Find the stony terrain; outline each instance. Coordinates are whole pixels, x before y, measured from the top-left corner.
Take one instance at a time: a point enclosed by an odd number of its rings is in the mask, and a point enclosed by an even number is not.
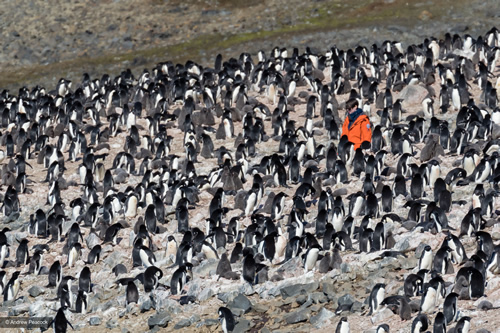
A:
[[[277,45],[288,48],[310,46],[323,50],[333,45],[345,48],[387,40],[398,40],[408,43],[418,43],[430,36],[441,38],[447,32],[476,35],[481,34],[498,23],[500,12],[500,2],[493,0],[470,0],[413,1],[399,0],[319,0],[312,2],[295,0],[247,1],[208,0],[170,1],[155,0],[83,1],[26,1],[5,1],[0,10],[2,49],[0,56],[0,88],[16,90],[23,86],[54,86],[61,77],[78,82],[85,71],[96,78],[105,73],[117,75],[126,67],[138,72],[166,60],[183,63],[189,58],[205,66],[213,66],[214,55],[220,53],[227,57],[236,57],[243,51],[255,54],[259,49],[268,50]]]
[[[321,332],[334,330],[341,316],[347,316],[352,332],[373,332],[380,324],[387,323],[393,332],[409,332],[416,313],[406,322],[387,308],[368,316],[367,298],[376,283],[386,283],[386,295],[402,295],[404,278],[416,269],[423,244],[429,244],[435,252],[441,247],[446,234],[409,228],[406,222],[409,211],[404,205],[410,198],[398,195],[394,200],[393,212],[402,218],[401,222],[385,221],[385,230],[395,238],[393,249],[407,256],[381,258],[383,251],[360,254],[358,240],[353,240],[354,249],[341,252],[343,264],[327,273],[318,273],[319,267],[305,274],[300,255],[281,265],[283,254],[268,263],[268,281],[251,286],[247,282],[222,278],[215,274],[219,259],[206,259],[206,254],[199,253],[193,261],[193,279],[185,287],[185,294],[195,298],[194,304],[180,305],[180,295],[171,295],[169,288],[161,287],[148,294],[137,280],[140,297],[138,304],[125,306],[125,287],[114,283],[119,278],[135,276],[144,271],[143,267],[132,267],[131,253],[135,236],[133,227],[146,211],[141,208],[135,216],[127,217],[118,211],[112,220],[127,227],[120,231],[117,245],[104,244],[100,262],[90,265],[84,263],[92,246],[103,243],[100,238],[81,222],[83,251],[74,267],[63,267],[64,275],[78,276],[84,266],[90,266],[92,273],[93,292],[89,294],[89,310],[86,315],[66,310],[66,315],[75,329],[83,332],[107,329],[114,332],[165,331],[210,332],[221,331],[217,309],[226,305],[236,316],[238,324],[234,332]],[[26,7],[23,18],[9,16],[10,21],[30,25],[32,29],[2,30],[8,37],[40,39],[45,43],[46,29],[58,30],[62,25],[64,33],[59,42],[67,42],[67,36],[73,36],[75,44],[67,43],[59,58],[51,45],[44,53],[31,52],[31,58],[10,53],[1,60],[9,66],[29,66],[45,60],[67,62],[74,58],[67,52],[71,47],[85,53],[79,55],[87,57],[90,52],[103,56],[109,46],[116,53],[138,48],[137,44],[148,40],[155,42],[166,26],[150,27],[153,23],[140,20],[142,7],[120,0],[123,12],[112,6],[118,2],[99,2],[99,6],[82,8],[83,13],[73,7],[57,6],[64,19],[54,19],[54,25],[36,25],[36,13],[42,11],[35,3]],[[4,270],[9,278],[14,271],[27,272],[28,266],[14,267],[18,242],[24,238],[28,239],[31,256],[34,244],[48,244],[51,248],[44,258],[41,275],[22,275],[22,287],[14,301],[5,301],[0,309],[0,316],[53,316],[59,305],[55,289],[46,287],[48,269],[54,261],[67,262],[67,255],[62,253],[66,237],[60,242],[49,242],[50,237],[37,237],[28,231],[30,215],[40,208],[49,216],[51,206],[46,204],[49,187],[45,181],[48,169],[37,161],[38,152],[32,152],[27,161],[33,168],[27,167],[27,191],[19,194],[20,211],[7,216],[1,211],[2,225],[12,230],[5,233],[10,253]],[[497,332],[500,325],[499,276],[488,277],[484,298],[458,301],[461,316],[471,316],[471,332],[482,330]],[[394,101],[403,96],[403,123],[410,115],[424,116],[421,103],[431,89],[437,93],[434,99],[435,115],[440,121],[448,121],[451,134],[455,131],[458,111],[451,108],[444,115],[438,112],[440,83],[436,74],[436,82],[426,87],[422,84],[393,92]],[[65,170],[60,176],[61,196],[66,217],[62,227],[64,236],[73,223],[70,201],[83,195],[83,188],[79,173],[83,155],[71,162],[66,148],[63,152]],[[168,286],[175,268],[171,268],[172,258],[165,256],[167,237],[173,235],[179,244],[183,236],[178,231],[173,206],[165,201],[167,223],[159,226],[161,231],[151,236],[156,248],[157,265],[163,272],[162,283]],[[96,44],[95,36],[102,27],[86,22],[84,18],[108,12],[129,22],[130,40],[112,42],[112,38]],[[208,2],[195,4],[205,8],[201,16],[232,20],[245,13],[246,28],[256,25],[248,10],[266,11],[275,18],[283,3],[273,2],[265,8],[250,1],[247,6],[228,9],[220,6],[214,14]],[[446,214],[453,234],[460,234],[462,220],[471,207],[472,196],[476,183],[454,187],[452,211]],[[375,40],[365,37],[358,40],[367,46],[401,34],[417,43],[434,33],[423,26],[419,29],[380,27]],[[258,165],[263,157],[278,152],[279,136],[274,135],[273,124],[269,115],[263,122],[266,139],[256,144],[256,155],[246,158],[250,167]],[[304,124],[307,99],[316,93],[302,80],[288,106],[290,120],[296,121],[295,129]],[[123,148],[130,132],[123,123],[121,132],[103,139],[96,154],[108,154],[102,163],[105,169],[112,168],[114,158]],[[206,231],[205,221],[213,191],[200,186],[198,200],[189,211],[190,226]],[[323,189],[329,188],[341,196],[345,207],[349,205],[348,195],[361,190],[365,173],[358,177],[349,174],[349,183],[336,183],[332,177],[324,181]],[[173,137],[168,154],[186,158],[181,124],[174,120],[164,120],[167,134]],[[270,180],[259,205],[264,206],[270,195],[284,192],[289,195],[285,203],[285,213],[289,213],[293,206],[292,198],[299,184],[288,183],[286,188]],[[277,104],[264,85],[261,91],[248,84],[248,104],[263,103],[273,112]],[[125,180],[118,180],[123,173],[113,169],[115,193],[125,193],[129,186],[136,187],[144,180],[142,175],[127,173]],[[445,148],[446,155],[435,156],[441,167],[441,177],[462,163],[463,154],[456,154]],[[313,135],[316,145],[339,145],[338,139],[331,140],[320,116],[314,119]],[[196,19],[190,16],[180,23],[175,33],[161,37],[171,43],[178,43],[181,35],[197,30]],[[145,97],[141,114],[135,122],[141,137],[151,135],[145,115],[157,112]],[[12,165],[18,158],[2,158],[2,201],[15,172]],[[216,157],[208,158],[198,156],[196,171],[198,176],[208,175],[219,163]],[[500,238],[496,203],[492,214],[482,216],[488,223],[487,230],[497,245]],[[305,201],[312,202],[304,219],[309,223],[304,231],[315,235],[316,197],[307,195]],[[323,53],[329,48],[317,41],[317,32],[301,33],[300,52],[310,43]],[[485,105],[476,81],[470,80],[468,89],[477,105],[490,114],[494,109]],[[111,107],[103,111],[101,131],[110,126],[108,116],[123,111],[123,102],[113,102]],[[496,123],[486,140],[472,139],[469,145],[485,156],[482,150],[487,141],[499,138]],[[225,33],[234,26],[208,17],[202,27]],[[230,208],[223,220],[224,230],[231,218],[243,214],[235,207],[234,196],[228,195],[225,207]],[[216,149],[225,146],[235,156],[235,138],[218,139],[207,129]],[[128,32],[119,19],[112,19],[106,27],[106,36]],[[443,275],[448,294],[454,287],[456,273],[464,264],[453,264],[453,271]],[[331,94],[330,96],[342,120],[344,115],[343,104],[350,94]],[[476,239],[465,235],[461,239],[469,257],[476,252]],[[352,32],[344,29],[341,33],[321,32],[329,45]],[[426,142],[413,142],[415,164],[425,163],[420,154]],[[329,86],[331,69],[327,67],[315,72],[322,84]],[[169,96],[165,114],[178,114],[183,108],[182,103],[174,103]],[[401,155],[392,155],[389,144],[385,148],[388,152],[384,167],[395,167]],[[73,84],[68,97],[82,84],[81,71],[72,69]],[[138,90],[141,71],[133,71],[134,77],[127,87],[129,93]],[[83,133],[93,125],[87,111],[78,126]],[[393,185],[395,174],[394,169],[375,183]],[[110,270],[119,263],[125,264],[128,273],[117,277]],[[53,133],[57,124],[47,131],[49,145],[57,146],[59,137]],[[1,144],[4,153],[6,136],[19,129],[3,126]],[[176,19],[189,10],[179,2],[173,12]],[[299,3],[284,22],[297,23]],[[276,39],[258,44],[269,55]],[[322,173],[326,168],[326,160],[316,157],[313,162]],[[215,109],[210,109],[216,123],[206,125],[217,129],[221,120]],[[253,177],[249,171],[242,190],[251,190]],[[374,126],[382,121],[372,105],[371,120]],[[433,200],[433,190],[426,187],[423,204]],[[99,202],[103,204],[102,180],[96,180]],[[494,67],[489,81],[496,85],[500,71]],[[358,36],[368,36],[372,28],[360,28],[355,30]],[[275,222],[286,233],[288,216]],[[242,121],[234,121],[235,136],[243,131]],[[480,305],[485,300],[491,302],[494,308],[483,312]],[[213,67],[215,54],[206,54],[201,57]],[[242,273],[242,259],[231,266],[234,272]],[[241,216],[242,228],[251,225],[250,216]],[[103,73],[85,69],[93,79],[100,79]],[[128,60],[114,65],[121,70],[134,63]],[[485,190],[497,189],[495,182],[484,181]],[[451,66],[452,61],[442,56],[436,63]],[[231,242],[225,250],[218,249],[219,257],[224,252],[230,254],[234,246]],[[473,51],[456,50],[456,54],[472,57]],[[338,306],[347,306],[351,310],[335,315]],[[46,84],[47,93],[54,94],[55,84]],[[439,309],[428,313],[432,325]],[[230,48],[223,54],[232,53],[237,57],[241,53]],[[360,65],[363,70],[371,77],[369,65]],[[359,225],[364,216],[354,216],[355,225]],[[142,69],[152,59],[139,60]],[[135,156],[136,169],[144,158]],[[381,214],[374,219],[373,227],[383,218]],[[205,106],[200,101],[196,106],[196,113]],[[350,80],[351,85],[359,92],[356,80]],[[470,31],[463,26],[452,33]],[[243,112],[234,102],[233,112]],[[413,303],[420,304],[420,297],[412,297]],[[36,80],[24,82],[30,89]],[[452,30],[440,26],[436,23],[438,31]],[[252,51],[253,62],[257,65],[257,55]],[[150,7],[164,3],[152,0]],[[79,27],[68,22],[82,21]],[[158,12],[159,22],[166,13]],[[483,35],[491,26],[477,32]],[[385,87],[386,81],[382,79],[379,87]],[[170,155],[164,162],[170,167]],[[145,35],[135,34],[143,29]],[[87,101],[86,107],[96,102]],[[76,298],[78,286],[73,289]],[[124,14],[133,10],[135,15]]]

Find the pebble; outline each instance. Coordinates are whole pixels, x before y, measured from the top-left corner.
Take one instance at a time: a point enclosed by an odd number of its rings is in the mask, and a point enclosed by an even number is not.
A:
[[[331,311],[327,310],[326,308],[322,307],[319,312],[315,315],[311,317],[310,322],[316,328],[321,328],[330,323],[330,319],[334,317],[336,315]]]
[[[227,307],[232,311],[237,311],[238,309],[243,311],[243,313],[245,313],[249,312],[252,306],[251,302],[249,300],[246,296],[240,293],[229,303],[228,303]]]
[[[293,324],[306,321],[310,318],[311,309],[300,309],[300,310],[290,313],[285,316],[285,321],[289,324]]]
[[[151,329],[155,326],[164,327],[166,327],[168,323],[172,318],[170,314],[166,311],[162,311],[155,314],[148,318],[148,325]]]
[[[36,285],[32,285],[28,290],[29,295],[32,297],[36,297],[44,293],[45,293],[45,289]]]
[[[102,319],[101,318],[97,316],[94,316],[89,318],[89,324],[92,326],[97,326],[101,324],[102,323]]]
[[[292,297],[294,297],[302,293],[305,294],[309,293],[318,289],[319,285],[318,282],[311,282],[313,283],[303,284],[297,284],[288,286],[281,288],[281,294],[283,298]]]

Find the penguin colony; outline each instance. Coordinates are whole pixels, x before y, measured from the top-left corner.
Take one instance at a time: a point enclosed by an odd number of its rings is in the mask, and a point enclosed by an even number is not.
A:
[[[495,27],[479,38],[447,34],[442,39],[430,38],[417,45],[402,46],[398,41],[346,50],[333,47],[322,55],[308,48],[302,53],[276,47],[268,54],[259,51],[256,59],[246,53],[226,61],[218,54],[213,67],[203,67],[189,60],[185,65],[164,62],[136,77],[128,69],[115,78],[105,75],[95,80],[86,75],[73,91],[70,82],[62,78],[53,92],[41,87],[20,89],[17,97],[4,90],[0,96],[1,110],[2,216],[4,223],[0,236],[0,284],[4,305],[22,296],[21,281],[40,281],[54,292],[43,296],[54,317],[54,331],[63,333],[74,319],[97,310],[88,302],[95,288],[115,286],[121,295],[114,301],[121,307],[137,304],[141,296],[161,289],[182,304],[196,302],[196,297],[185,295],[192,280],[201,279],[192,270],[210,259],[219,261],[212,285],[228,280],[253,286],[305,274],[309,281],[319,280],[331,270],[339,270],[344,260],[374,253],[370,261],[415,256],[415,246],[405,253],[394,248],[403,237],[420,237],[423,243],[417,248],[418,266],[402,275],[389,294],[388,282],[374,284],[367,301],[368,315],[374,315],[388,306],[414,332],[467,332],[472,320],[458,305],[458,300],[475,300],[490,292],[488,282],[500,273],[500,248],[491,237],[497,222],[496,200],[500,178],[500,159],[498,89],[499,32]],[[352,144],[340,136],[344,102],[353,96],[372,118],[373,142],[354,151]],[[417,108],[405,110],[402,92],[418,87],[426,92]],[[222,330],[229,333],[238,321],[224,305],[218,311]],[[110,268],[107,260],[117,248],[128,255]],[[279,268],[293,260],[300,262],[301,272],[285,272]],[[350,332],[348,316],[338,321],[336,332]],[[8,224],[21,218],[26,221],[20,230],[12,230]],[[379,324],[375,332],[389,332],[389,324]],[[92,281],[96,274],[104,281],[102,286]],[[337,314],[348,313],[349,309],[338,308]],[[30,195],[39,201],[29,206]],[[27,236],[18,240],[16,232]]]

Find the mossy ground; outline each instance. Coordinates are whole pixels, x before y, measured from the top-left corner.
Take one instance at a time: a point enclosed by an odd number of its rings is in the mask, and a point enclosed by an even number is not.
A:
[[[220,50],[228,49],[237,50],[250,43],[257,41],[278,39],[286,40],[287,36],[293,35],[359,27],[398,25],[409,27],[442,17],[450,11],[465,10],[469,2],[462,0],[419,1],[397,0],[355,0],[351,1],[331,0],[321,0],[311,3],[305,1],[303,7],[297,10],[298,16],[293,25],[282,23],[272,30],[263,30],[225,35],[217,33],[206,33],[188,38],[183,42],[175,45],[149,46],[119,54],[112,53],[94,57],[80,57],[55,63],[42,64],[19,68],[0,68],[0,89],[17,89],[25,85],[31,86],[48,82],[55,82],[62,77],[79,77],[86,72],[93,76],[109,73],[115,75],[125,68],[136,70],[150,68],[159,62],[168,60],[178,64],[190,59],[202,63],[204,58],[212,61]],[[214,0],[198,1],[192,0],[187,3],[193,11],[205,8],[232,9],[249,7],[255,4],[257,0]],[[283,22],[280,17],[276,17],[276,22]]]

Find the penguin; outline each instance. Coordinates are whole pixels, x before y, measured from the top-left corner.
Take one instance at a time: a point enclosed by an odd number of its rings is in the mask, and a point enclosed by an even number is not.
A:
[[[307,251],[303,256],[303,260],[304,272],[306,273],[309,271],[314,269],[317,261],[318,260],[319,252],[322,248],[317,244],[313,244]]]
[[[117,245],[117,239],[118,233],[122,228],[123,230],[123,226],[122,224],[118,222],[113,224],[106,229],[105,235],[104,239],[103,244],[110,243],[114,244],[112,245]]]
[[[253,212],[257,203],[258,199],[257,198],[257,193],[253,190],[253,186],[252,188],[247,194],[245,200],[245,205],[243,210],[244,216],[250,216]]]
[[[82,290],[79,290],[78,293],[75,305],[75,312],[78,313],[86,314],[87,313],[88,305],[88,301],[87,297],[88,297],[86,292]]]
[[[386,185],[384,185],[382,189],[382,195],[381,202],[382,210],[385,212],[390,212],[392,211],[393,203],[393,192],[390,187],[391,186]]]
[[[51,266],[49,270],[48,279],[48,287],[54,287],[58,288],[62,280],[62,267],[59,261],[55,261]]]
[[[283,215],[285,206],[285,200],[288,195],[283,192],[279,192],[279,193],[275,195],[272,202],[271,211],[271,218],[274,220],[280,220]]]
[[[176,218],[178,222],[177,231],[181,233],[186,233],[189,229],[189,223],[188,204],[188,200],[185,198],[183,198],[177,203],[175,211]]]
[[[19,244],[19,245],[16,251],[16,267],[18,267],[22,265],[24,266],[28,263],[30,259],[28,247],[28,241],[27,239],[23,239]]]
[[[59,308],[56,315],[52,321],[49,325],[50,327],[52,324],[53,331],[59,333],[66,333],[67,331],[67,327],[68,325],[74,330],[73,326],[71,324],[67,319],[63,311],[67,309],[67,307],[65,306]]]
[[[242,255],[243,249],[243,245],[239,242],[237,242],[234,247],[232,253],[231,251],[230,262],[231,264],[235,263],[239,260],[241,255]]]
[[[336,327],[335,333],[350,333],[350,327],[347,317],[342,317],[338,323]]]
[[[432,269],[433,259],[433,255],[431,247],[428,245],[426,245],[419,259],[419,263],[418,268],[419,271],[423,269],[431,270]]]
[[[235,326],[235,321],[234,316],[230,309],[229,309],[225,307],[221,307],[218,309],[219,319],[220,323],[221,321],[221,326],[224,333],[232,332],[234,330]]]
[[[459,332],[467,333],[470,329],[470,325],[471,317],[465,316],[463,317],[461,317],[456,326],[454,332],[458,333]]]
[[[443,313],[444,312],[438,312],[434,320],[433,328],[433,332],[436,333],[446,333],[446,327],[447,323],[446,318]]]
[[[388,324],[382,324],[378,326],[375,332],[376,333],[388,333],[390,332],[390,328]]]
[[[94,246],[89,253],[87,259],[86,264],[95,264],[99,262],[101,251],[101,245],[98,244]]]
[[[79,280],[79,290],[81,290],[88,294],[92,291],[91,278],[91,273],[90,269],[86,266],[80,271]]]
[[[437,292],[435,288],[429,285],[428,285],[423,294],[422,295],[420,306],[420,311],[424,313],[431,313],[434,311],[436,304]]]
[[[57,296],[60,300],[61,306],[65,306],[67,305],[70,309],[73,305],[73,302],[72,283],[75,279],[74,277],[70,276],[64,276],[57,290]]]
[[[154,266],[156,262],[156,258],[153,252],[148,247],[141,245],[138,252],[139,257],[143,266],[147,268],[147,267]]]
[[[247,253],[243,260],[243,267],[241,277],[242,275],[243,280],[247,282],[252,285],[255,283],[256,268],[256,264],[253,253],[249,252],[251,253]]]
[[[126,289],[126,305],[128,305],[132,303],[134,303],[138,304],[139,297],[139,293],[138,289],[136,285],[133,281],[128,281]]]
[[[3,298],[4,302],[8,301],[15,300],[19,291],[21,283],[20,278],[19,280],[20,271],[16,271],[14,272],[13,272],[11,277],[3,289]]]
[[[417,333],[424,332],[428,329],[429,325],[429,320],[426,314],[421,313],[413,320],[411,328],[411,333]]]
[[[405,297],[399,297],[399,301],[398,299],[399,305],[398,310],[400,318],[404,321],[411,319],[411,314],[412,310],[410,305]]]
[[[468,278],[469,288],[469,293],[470,299],[476,299],[481,297],[484,296],[485,284],[483,275],[479,270],[472,268],[469,272]]]
[[[42,267],[43,258],[44,250],[36,250],[34,254],[30,260],[29,271],[27,271],[31,274],[33,274],[38,275]]]
[[[77,242],[76,242],[69,248],[68,255],[68,259],[66,265],[71,268],[76,262],[79,258],[81,254],[82,247],[81,243]]]
[[[176,255],[178,247],[177,248],[177,243],[175,239],[172,235],[169,235],[167,239],[167,243],[165,253],[165,258],[172,258]]]
[[[220,276],[218,278],[223,277],[227,279],[233,279],[237,277],[237,273],[233,272],[231,266],[230,262],[227,256],[227,253],[223,253],[220,259],[216,269],[216,275]]]
[[[452,270],[452,266],[449,261],[450,261],[449,254],[451,253],[451,249],[446,245],[444,245],[437,251],[434,257],[433,266],[433,270],[437,271],[439,274],[443,274],[443,275],[448,273],[448,269],[451,268]]]
[[[443,304],[443,313],[445,317],[447,325],[448,325],[454,321],[456,321],[458,317],[458,313],[457,302],[459,296],[457,293],[451,292],[446,297]]]
[[[369,297],[369,302],[370,310],[369,315],[372,315],[380,310],[382,306],[382,303],[385,297],[385,284],[379,283],[373,287]]]
[[[188,281],[189,276],[188,273],[188,268],[189,270],[191,264],[187,263],[188,264],[183,264],[179,266],[179,267],[173,274],[171,278],[170,285],[171,294],[176,295],[181,294],[185,285]]]
[[[418,295],[422,292],[424,281],[422,277],[420,275],[416,274],[409,274],[406,278],[404,282],[404,293],[406,297],[413,297]]]
[[[144,291],[147,292],[151,292],[151,291],[156,289],[159,283],[159,280],[163,277],[163,273],[161,269],[155,266],[150,266],[145,270],[143,278],[144,287]]]
[[[127,271],[126,267],[122,264],[117,264],[114,268],[113,266],[112,272],[117,276],[121,274],[126,274],[127,272]]]

